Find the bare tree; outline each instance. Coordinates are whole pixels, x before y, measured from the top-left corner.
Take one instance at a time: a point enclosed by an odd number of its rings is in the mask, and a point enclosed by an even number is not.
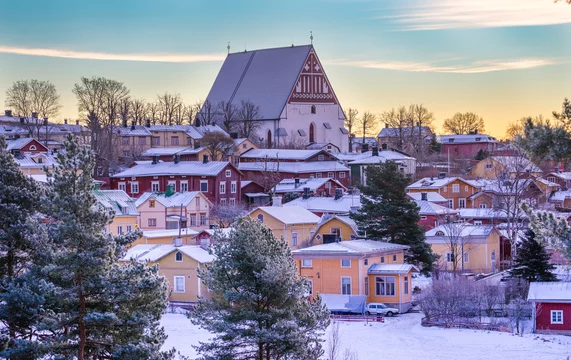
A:
[[[390,146],[403,151],[407,145],[408,135],[413,125],[411,117],[409,112],[405,106],[401,106],[396,109],[392,109],[383,113],[381,116],[381,121],[388,127],[393,129]]]
[[[5,100],[6,106],[10,107],[20,116],[25,118],[24,127],[35,137],[39,139],[40,126],[48,124],[44,120],[58,115],[61,108],[60,97],[55,86],[49,81],[34,80],[23,80],[14,82],[11,87],[6,90],[6,98]]]
[[[182,105],[180,94],[176,93],[172,94],[165,92],[164,94],[158,95],[157,99],[159,108],[158,113],[161,120],[161,124],[166,125],[171,125],[175,124],[175,120],[177,112]]]
[[[145,100],[140,98],[136,99],[132,99],[130,104],[131,112],[132,119],[139,125],[144,125],[144,123],[147,118],[147,104]]]
[[[203,102],[199,101],[196,105],[199,112],[196,114],[196,126],[209,125],[215,125],[216,108],[216,104],[212,104],[210,101],[206,100]]]
[[[152,125],[157,125],[155,124],[160,123],[160,106],[158,102],[148,102],[146,106],[146,111],[147,117],[150,121]]]
[[[120,101],[119,106],[119,114],[122,124],[128,124],[130,118],[131,106],[131,102],[130,98],[125,98]]]
[[[250,139],[251,140],[257,140],[256,136],[258,131],[261,126],[261,122],[259,120],[261,116],[259,106],[249,101],[241,101],[240,106],[237,111],[237,128],[239,129],[242,136]]]
[[[365,139],[368,135],[372,135],[375,130],[376,130],[377,126],[377,119],[375,115],[369,112],[365,112],[362,116],[359,123],[359,129],[362,134],[362,139],[364,144]]]
[[[426,147],[425,142],[423,136],[424,135],[423,128],[431,126],[434,119],[434,114],[421,104],[413,104],[409,106],[408,113],[412,122],[411,126],[410,137],[410,142],[412,149],[414,149],[416,153],[421,156],[424,154]]]
[[[233,139],[222,132],[218,131],[210,131],[205,133],[199,143],[206,148],[210,154],[213,161],[222,161],[228,156],[233,154],[235,145]]]
[[[297,149],[301,150],[306,149],[307,141],[302,137],[297,134],[297,133],[294,132],[289,134],[288,135],[284,140],[284,141],[281,145],[280,143],[280,148],[285,149]]]
[[[341,351],[342,347],[342,335],[339,329],[339,322],[335,321],[330,325],[329,335],[327,343],[326,358],[328,360],[358,360],[357,354],[353,351],[346,348],[342,355]]]
[[[351,152],[353,148],[353,133],[354,129],[356,129],[359,123],[358,113],[359,113],[357,109],[349,108],[346,113],[345,119],[344,122],[344,127],[348,130],[349,134],[349,148]]]
[[[446,131],[453,134],[459,134],[482,133],[485,131],[484,121],[482,117],[474,113],[470,112],[462,113],[458,112],[451,118],[449,118],[444,121],[443,128]]]
[[[195,125],[195,122],[196,118],[199,108],[196,107],[196,103],[191,105],[187,105],[183,107],[183,124],[191,125]]]
[[[228,205],[214,204],[210,212],[210,222],[215,224],[222,228],[228,228],[237,221],[240,217],[245,215],[247,211],[245,207],[240,203],[236,205]]]
[[[222,116],[222,123],[225,131],[229,133],[234,132],[236,118],[237,116],[237,108],[231,102],[225,101],[221,101],[217,106],[217,110]]]
[[[469,237],[468,229],[466,223],[454,221],[454,217],[449,217],[449,221],[441,225],[441,227],[444,233],[443,237],[447,248],[448,253],[446,255],[446,259],[441,259],[451,266],[451,270],[454,276],[455,277],[464,270],[464,253],[468,251]]]

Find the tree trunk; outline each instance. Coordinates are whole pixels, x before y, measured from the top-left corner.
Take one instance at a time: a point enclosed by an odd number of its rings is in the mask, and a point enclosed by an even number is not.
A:
[[[78,284],[79,289],[78,292],[78,296],[80,305],[79,324],[79,341],[78,356],[78,360],[85,360],[86,335],[86,326],[84,320],[86,313],[86,300],[81,287],[82,286],[81,279],[79,279]]]
[[[14,250],[10,249],[11,250],[8,250],[6,255],[7,271],[7,283],[10,284],[14,277]],[[14,341],[16,336],[16,331],[15,331],[13,322],[9,322],[8,324],[9,330],[10,341]]]

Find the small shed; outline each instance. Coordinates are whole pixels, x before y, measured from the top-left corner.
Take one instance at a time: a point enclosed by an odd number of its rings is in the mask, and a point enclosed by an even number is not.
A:
[[[571,335],[571,282],[531,282],[528,294],[528,299],[533,305],[533,330],[537,333],[543,333],[567,335]]]

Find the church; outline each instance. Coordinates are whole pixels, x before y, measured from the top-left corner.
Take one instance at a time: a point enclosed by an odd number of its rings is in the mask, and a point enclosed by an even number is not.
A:
[[[273,148],[310,146],[316,148],[332,145],[342,152],[348,151],[348,132],[344,127],[345,115],[314,49],[313,45],[292,46],[287,47],[247,51],[228,54],[207,97],[206,103],[214,110],[213,121],[218,124],[223,123],[223,114],[218,105],[228,103],[238,107],[245,102],[255,105],[259,110],[256,115],[256,134],[251,137],[263,147]],[[206,111],[204,106],[201,112]]]

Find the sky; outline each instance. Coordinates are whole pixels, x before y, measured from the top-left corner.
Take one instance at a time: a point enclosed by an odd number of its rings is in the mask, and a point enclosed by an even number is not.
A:
[[[57,120],[78,118],[76,99],[71,91],[81,77],[101,76],[123,82],[130,90],[133,97],[154,100],[160,92],[180,93],[185,102],[193,103],[206,97],[227,53],[228,42],[232,52],[264,48],[308,44],[312,31],[314,46],[341,105],[378,114],[401,105],[422,104],[434,113],[437,132],[441,132],[441,123],[456,112],[475,112],[483,117],[489,134],[503,138],[508,123],[525,116],[550,115],[553,110],[560,110],[564,97],[571,97],[571,5],[545,0],[300,0],[277,1],[257,0],[224,1],[206,0],[108,0],[88,1],[66,0],[2,0],[0,4],[0,82],[0,103],[4,106],[6,89],[15,81],[25,79],[48,80],[55,84],[60,94],[63,107]]]

